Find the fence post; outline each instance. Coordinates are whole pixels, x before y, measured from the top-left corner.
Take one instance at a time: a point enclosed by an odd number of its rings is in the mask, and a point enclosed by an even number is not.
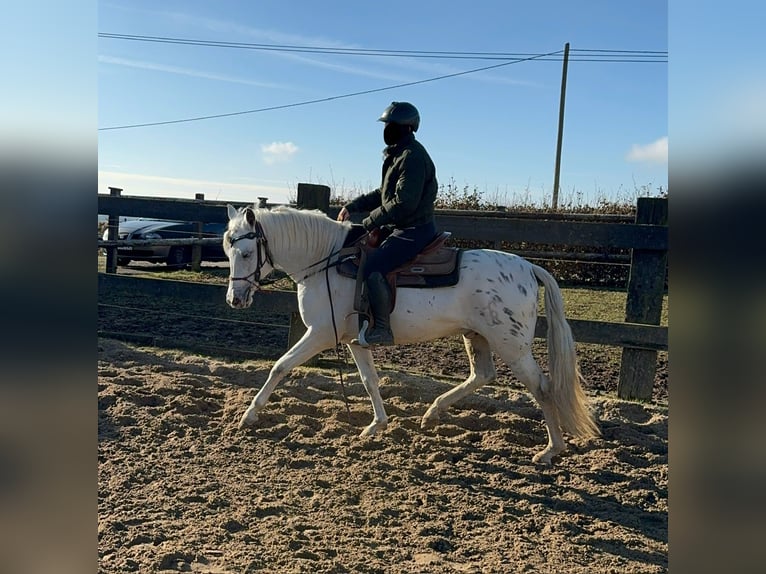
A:
[[[660,324],[667,265],[667,251],[632,249],[630,273],[628,281],[625,322],[655,325]],[[652,392],[657,363],[657,351],[625,347],[622,352],[620,375],[617,394],[619,398],[649,400],[652,396]],[[635,224],[668,225],[668,200],[660,198],[638,198]]]
[[[326,213],[329,209],[330,189],[328,186],[315,184],[299,183],[297,190],[297,200],[296,205],[298,209],[319,209]],[[302,337],[306,330],[299,313],[293,312],[290,318],[290,325],[288,337],[288,346],[290,348]]]
[[[200,244],[192,245],[191,258],[191,270],[197,272],[201,271],[202,251],[202,247]],[[203,236],[203,227],[204,225],[202,221],[196,221],[197,236],[200,240]],[[200,201],[204,201],[205,198],[204,193],[195,193],[195,200]]]
[[[117,247],[109,247],[106,251],[106,273],[117,273]],[[108,215],[108,240],[118,240],[119,217],[119,213],[118,215]],[[120,196],[123,189],[115,187],[109,187],[111,197],[112,196]]]
[[[298,183],[297,190],[297,200],[296,204],[299,209],[318,209],[327,213],[329,208],[330,194],[330,187],[318,184]]]

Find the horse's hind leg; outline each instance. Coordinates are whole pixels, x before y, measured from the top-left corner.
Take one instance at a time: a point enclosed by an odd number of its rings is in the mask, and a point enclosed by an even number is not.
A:
[[[545,464],[551,464],[553,457],[567,449],[560,426],[557,409],[550,394],[551,390],[551,384],[534,359],[530,352],[519,359],[507,362],[509,366],[517,377],[521,380],[537,401],[542,410],[546,425],[549,439],[546,448],[538,453],[533,458],[533,462],[539,462]]]
[[[349,347],[363,383],[371,400],[374,414],[374,419],[362,432],[360,436],[372,436],[378,431],[386,428],[388,420],[379,390],[379,377],[374,365],[372,354],[370,350],[356,345],[349,345]]]
[[[485,384],[495,379],[496,375],[491,349],[487,339],[474,332],[462,336],[470,363],[470,375],[464,382],[436,398],[422,418],[421,428],[425,429],[434,426],[440,418],[440,414],[456,402],[478,389]]]

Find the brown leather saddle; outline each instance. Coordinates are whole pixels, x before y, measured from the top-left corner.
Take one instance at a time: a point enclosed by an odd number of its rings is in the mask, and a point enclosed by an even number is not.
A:
[[[435,237],[415,258],[386,275],[392,294],[392,309],[395,304],[397,287],[422,288],[431,288],[452,286],[458,283],[460,257],[462,250],[444,245],[452,232],[442,232]],[[365,233],[363,227],[355,225],[350,232],[345,245],[339,253],[338,273],[346,277],[356,279],[355,310],[367,314],[366,297],[363,296],[363,280],[360,272],[367,254],[378,246],[371,240],[370,234]]]

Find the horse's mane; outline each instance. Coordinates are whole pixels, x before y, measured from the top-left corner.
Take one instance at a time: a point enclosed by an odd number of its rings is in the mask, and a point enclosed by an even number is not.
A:
[[[326,256],[334,249],[339,248],[351,227],[350,222],[340,223],[330,218],[323,212],[319,210],[301,210],[286,206],[276,206],[270,210],[266,209],[255,209],[256,217],[261,223],[271,246],[272,250],[292,254],[309,254],[314,257]]]

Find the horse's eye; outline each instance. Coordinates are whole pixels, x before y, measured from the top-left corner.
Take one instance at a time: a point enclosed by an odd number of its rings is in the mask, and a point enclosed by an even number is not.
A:
[[[243,259],[248,259],[251,255],[251,253],[249,252],[243,252],[242,255]]]

